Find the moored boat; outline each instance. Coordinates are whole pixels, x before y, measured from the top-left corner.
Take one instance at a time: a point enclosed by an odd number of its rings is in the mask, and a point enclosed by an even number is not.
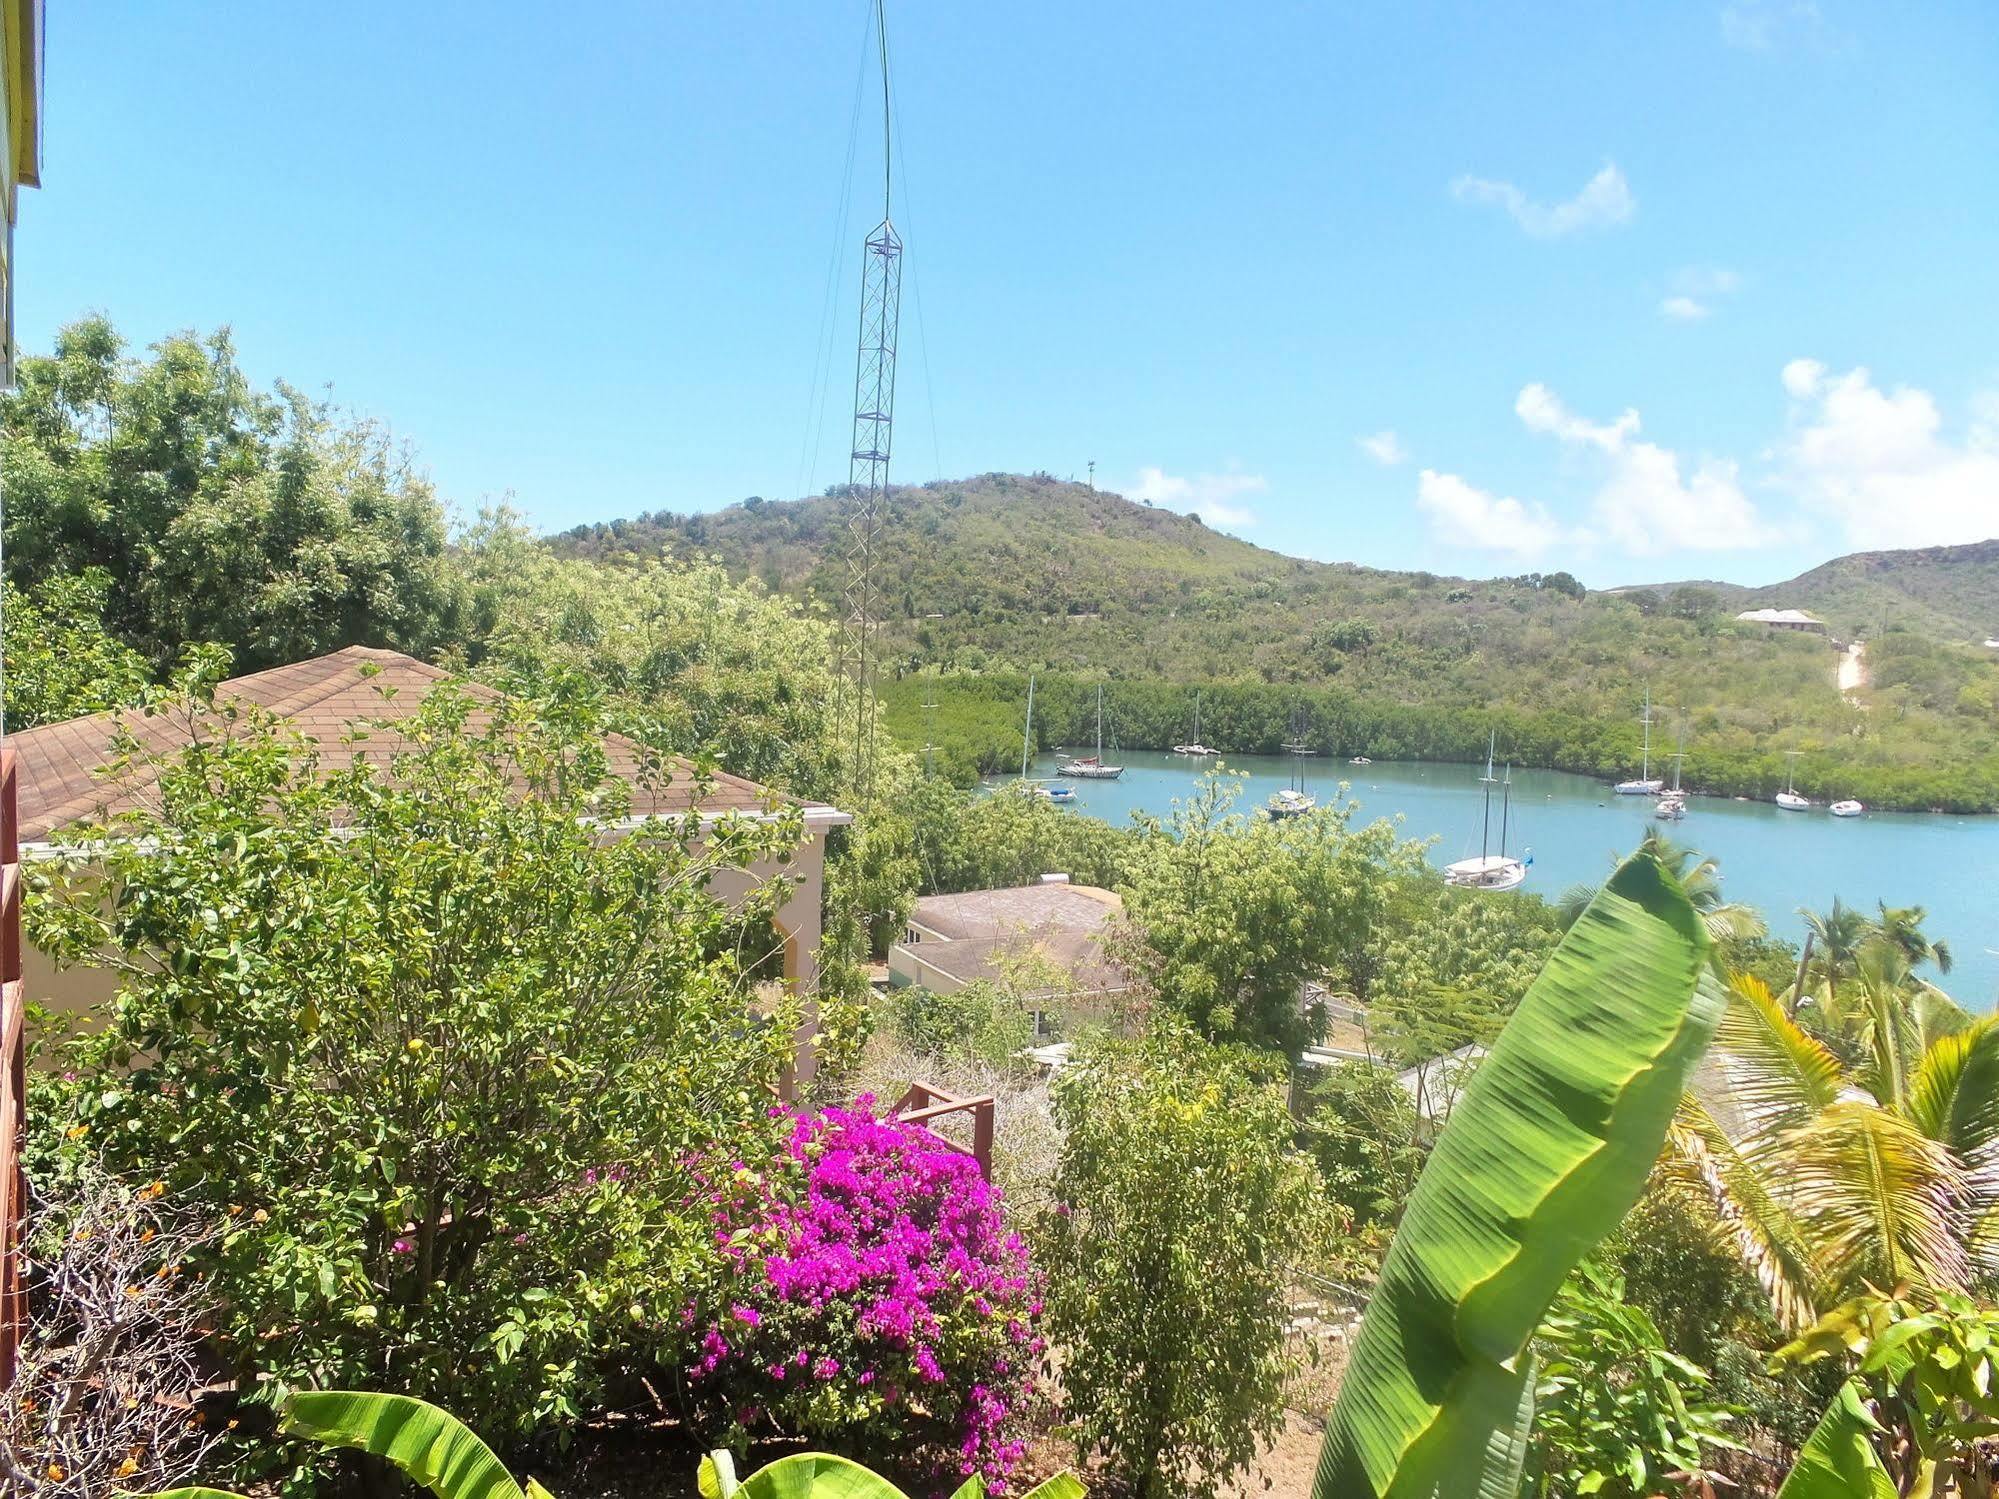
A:
[[[1357,755],[1350,758],[1348,763],[1357,766],[1364,766],[1373,764],[1371,759],[1364,755]]]
[[[1274,819],[1283,819],[1304,815],[1317,807],[1316,797],[1299,789],[1287,787],[1273,794],[1266,803],[1265,810],[1267,815]]]
[[[1832,803],[1828,809],[1831,814],[1838,817],[1855,817],[1863,815],[1866,809],[1862,802],[1852,799],[1844,799]]]
[[[1073,757],[1063,762],[1058,768],[1058,775],[1074,779],[1116,779],[1122,776],[1124,766],[1104,763],[1103,757],[1103,689],[1100,684],[1097,694],[1097,745],[1095,754],[1087,757]]]
[[[1651,777],[1649,767],[1649,752],[1651,721],[1648,684],[1646,691],[1644,711],[1641,720],[1644,734],[1640,778],[1616,782],[1613,790],[1620,795],[1657,795],[1664,787],[1664,780]]]
[[[1801,751],[1788,751],[1787,756],[1787,778],[1785,788],[1776,794],[1774,801],[1778,809],[1794,811],[1810,810],[1815,804],[1794,789],[1794,774],[1795,760]]]
[[[1219,752],[1201,742],[1200,735],[1200,693],[1196,691],[1194,701],[1194,712],[1193,735],[1189,742],[1172,746],[1172,752],[1176,755],[1192,758],[1214,758]]]
[[[1530,855],[1523,859],[1510,858],[1505,852],[1510,818],[1510,764],[1503,783],[1502,822],[1500,850],[1496,855],[1489,850],[1491,786],[1498,780],[1493,773],[1497,734],[1490,736],[1486,772],[1481,779],[1484,789],[1484,803],[1480,855],[1446,864],[1444,875],[1447,883],[1455,887],[1491,891],[1509,891],[1523,884],[1532,861]]]

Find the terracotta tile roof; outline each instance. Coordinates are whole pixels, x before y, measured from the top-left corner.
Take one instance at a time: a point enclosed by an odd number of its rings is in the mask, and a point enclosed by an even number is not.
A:
[[[499,702],[501,694],[398,652],[357,647],[226,681],[216,696],[265,708],[314,741],[322,764],[331,769],[347,768],[362,751],[378,762],[408,745],[392,728],[367,730],[365,742],[344,742],[351,728],[411,717],[437,684],[455,680],[474,697]],[[115,757],[114,739],[121,724],[152,751],[168,752],[189,742],[193,729],[185,716],[143,714],[126,709],[38,727],[8,736],[18,755],[20,836],[33,841],[75,821],[151,806],[154,774],[143,764],[113,777],[103,772]],[[708,815],[800,804],[746,779],[716,772],[701,786],[692,763],[670,757],[668,783],[656,789],[634,788],[632,814],[679,814],[695,808]],[[633,781],[646,752],[624,735],[609,734],[605,742],[612,772]]]

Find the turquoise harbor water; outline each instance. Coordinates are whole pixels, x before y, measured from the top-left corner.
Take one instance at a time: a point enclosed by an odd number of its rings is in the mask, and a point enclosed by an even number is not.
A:
[[[1694,796],[1684,821],[1659,825],[1673,838],[1718,858],[1729,897],[1762,908],[1776,933],[1797,940],[1803,933],[1797,907],[1826,908],[1835,896],[1872,912],[1876,901],[1928,907],[1930,933],[1949,942],[1957,964],[1943,985],[1969,1008],[1992,1009],[1999,998],[1999,818],[1884,813],[1839,820],[1822,811],[1783,813],[1770,804]],[[1533,853],[1526,889],[1551,899],[1575,881],[1596,880],[1652,826],[1650,798],[1617,797],[1605,783],[1565,773],[1515,769],[1510,851]],[[1364,766],[1307,758],[1307,789],[1326,800],[1346,780],[1361,821],[1400,815],[1405,836],[1435,839],[1429,855],[1439,865],[1480,851],[1480,766],[1383,762]],[[1117,782],[1078,781],[1071,811],[1122,823],[1134,809],[1162,815],[1191,789],[1202,765],[1161,752],[1126,751],[1115,757],[1127,770]],[[1252,810],[1290,781],[1291,761],[1281,757],[1225,757],[1228,770],[1246,773],[1237,807]],[[1044,755],[1031,773],[1052,777],[1057,758]],[[1495,797],[1493,817],[1495,846],[1500,806]]]

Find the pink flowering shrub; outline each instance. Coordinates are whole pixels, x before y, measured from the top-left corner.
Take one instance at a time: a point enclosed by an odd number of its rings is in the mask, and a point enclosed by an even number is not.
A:
[[[999,1494],[1023,1450],[1021,1433],[1036,1393],[1034,1372],[1044,1345],[1034,1326],[1040,1313],[1039,1284],[1021,1239],[1004,1227],[998,1195],[969,1158],[943,1148],[918,1128],[878,1118],[866,1096],[853,1109],[794,1115],[778,1160],[764,1173],[736,1162],[711,1184],[714,1237],[725,1271],[710,1295],[685,1313],[697,1352],[688,1374],[693,1394],[733,1445],[760,1434],[801,1435],[855,1456],[890,1455],[901,1465],[917,1464],[949,1487],[976,1472]]]

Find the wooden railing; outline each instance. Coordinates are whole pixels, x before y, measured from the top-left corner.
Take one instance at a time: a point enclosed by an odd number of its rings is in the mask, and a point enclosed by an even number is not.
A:
[[[927,1083],[919,1081],[913,1083],[890,1112],[890,1117],[922,1127],[945,1147],[972,1157],[985,1177],[990,1180],[995,1121],[993,1096],[959,1097]],[[951,1115],[961,1113],[970,1116],[973,1142],[968,1147],[942,1134],[933,1127],[934,1122]]]
[[[0,1387],[11,1382],[26,1320],[26,1305],[20,1258],[24,1189],[19,1153],[25,1126],[25,1015],[21,910],[22,887],[17,813],[17,763],[13,745],[0,738]]]

